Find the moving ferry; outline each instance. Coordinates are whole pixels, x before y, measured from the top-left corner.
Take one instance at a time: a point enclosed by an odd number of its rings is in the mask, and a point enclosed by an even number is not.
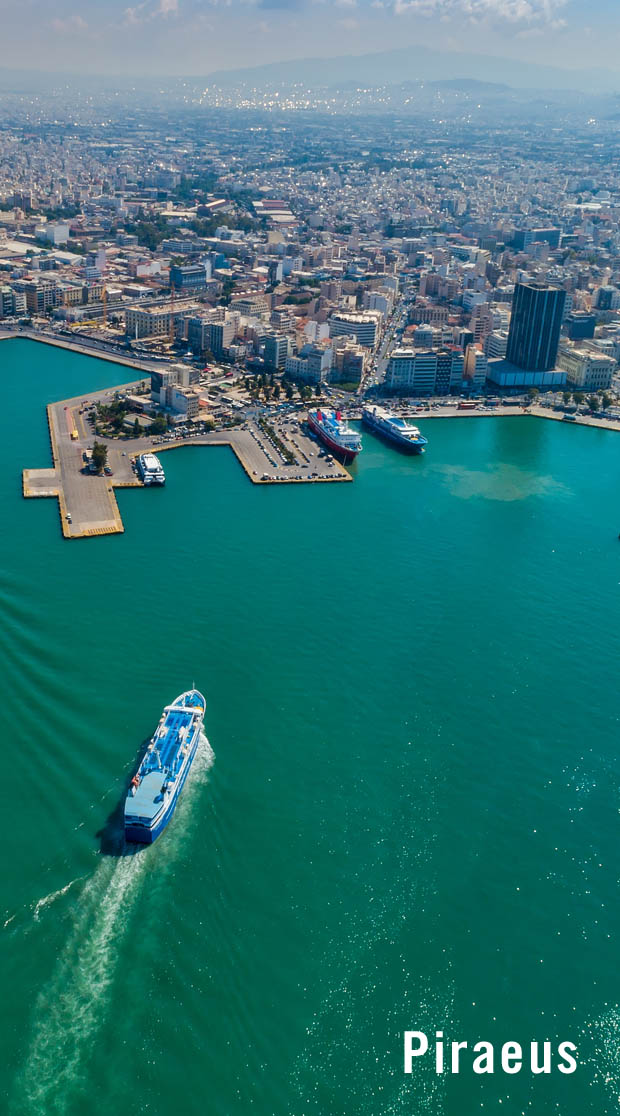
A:
[[[125,839],[130,842],[147,844],[153,842],[170,821],[196,752],[202,729],[206,702],[200,691],[193,689],[182,694],[170,705],[165,708],[142,761],[131,781],[124,808]]]

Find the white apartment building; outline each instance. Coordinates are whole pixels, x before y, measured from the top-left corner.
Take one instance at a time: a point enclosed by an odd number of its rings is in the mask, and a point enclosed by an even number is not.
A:
[[[39,239],[43,239],[56,246],[67,244],[70,237],[70,228],[69,223],[63,222],[47,222],[35,227],[35,234]]]
[[[331,369],[333,361],[333,352],[330,346],[325,347],[314,344],[307,344],[302,348],[297,356],[287,356],[285,364],[285,373],[296,379],[315,384],[322,382],[326,379]]]
[[[332,315],[329,321],[330,337],[346,335],[355,337],[358,343],[371,348],[375,346],[378,330],[378,321],[381,315],[377,312],[364,314],[339,312]]]
[[[466,311],[472,311],[475,306],[488,302],[488,296],[486,292],[473,289],[468,289],[463,292],[462,301],[463,309]]]
[[[559,347],[556,365],[567,372],[567,382],[573,387],[586,391],[598,391],[608,389],[611,385],[616,363],[614,359],[602,353],[597,353],[593,349],[579,348],[569,342],[564,342]]]
[[[379,311],[383,316],[387,316],[391,312],[393,305],[393,301],[391,295],[381,291],[375,291],[371,290],[364,292],[363,299],[363,305],[364,309]]]
[[[508,337],[508,330],[497,330],[489,334],[486,338],[484,344],[484,351],[487,358],[490,359],[504,358],[506,356]]]
[[[488,367],[487,357],[482,349],[475,344],[471,344],[466,347],[463,371],[463,378],[467,382],[469,387],[477,391],[481,390],[484,386],[486,382]]]
[[[464,361],[463,351],[455,347],[436,351],[421,351],[413,349],[395,349],[390,358],[386,372],[385,381],[386,387],[392,390],[408,391],[412,394],[448,394],[462,389]]]
[[[173,313],[169,307],[154,307],[150,309],[133,307],[126,310],[126,332],[128,337],[135,339],[150,337],[169,336],[171,331],[171,323],[174,318],[175,332],[183,318],[187,316],[188,312],[187,308],[178,308]]]

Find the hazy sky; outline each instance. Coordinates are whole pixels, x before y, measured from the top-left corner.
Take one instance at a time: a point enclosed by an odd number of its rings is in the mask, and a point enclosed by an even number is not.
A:
[[[0,0],[0,66],[100,73],[147,74],[207,74],[215,70],[294,58],[356,54],[411,45],[414,65],[416,46],[423,44],[455,51],[464,50],[543,62],[569,68],[603,66],[620,70],[620,0],[136,0],[128,5],[127,0]]]

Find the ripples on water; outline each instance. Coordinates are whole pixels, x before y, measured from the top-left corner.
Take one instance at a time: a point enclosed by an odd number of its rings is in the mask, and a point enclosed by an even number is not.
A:
[[[434,896],[432,865],[437,835],[437,791],[440,780],[424,758],[423,752],[410,741],[394,766],[404,789],[410,782],[413,769],[416,773],[415,789],[404,790],[395,813],[399,823],[397,842],[394,846],[394,815],[385,815],[375,834],[375,862],[364,862],[361,872],[366,901],[352,920],[344,911],[341,932],[331,940],[323,961],[326,989],[307,1029],[307,1040],[294,1068],[293,1079],[299,1107],[289,1112],[313,1116],[333,1112],[379,1112],[388,1116],[441,1116],[446,1079],[437,1077],[430,1062],[421,1066],[414,1083],[402,1074],[402,1031],[415,1027],[432,1035],[440,1021],[454,1018],[454,985],[449,954],[430,937],[427,920]],[[353,860],[356,854],[355,825],[349,831],[345,820],[343,836]]]
[[[615,435],[531,420],[433,421],[428,454],[412,462],[368,438],[353,485],[255,490],[225,449],[171,454],[165,490],[120,494],[125,536],[63,544],[51,502],[21,501],[18,469],[50,460],[44,420],[25,462],[17,443],[0,471],[20,532],[8,534],[0,579],[0,664],[12,780],[29,798],[7,797],[13,854],[6,862],[4,992],[15,1005],[3,1033],[14,1116],[124,1111],[137,1089],[140,1110],[168,1116],[181,1108],[190,1116],[468,1116],[484,1107],[516,1116],[603,1116],[618,1096],[616,978],[618,774],[617,729],[619,444]],[[199,814],[190,782],[169,830],[153,847],[127,858],[97,857],[93,840],[118,792],[120,776],[163,685],[181,689],[195,669],[213,696],[211,735],[218,743],[218,772]],[[500,1039],[514,1039],[515,1014],[526,1036],[595,1019],[583,1041],[600,1073],[593,1088],[573,1080],[572,1104],[517,1079],[500,1109],[463,1073],[452,1095],[433,1073],[402,1079],[402,1031],[416,1025],[486,1033],[495,1015]],[[30,348],[10,384],[32,383],[37,363]],[[71,357],[60,353],[54,374],[60,395]],[[40,399],[50,391],[48,361],[40,361]]]
[[[32,1114],[64,1113],[83,1077],[91,1045],[106,1016],[110,993],[119,962],[119,950],[151,871],[168,874],[180,852],[185,837],[192,824],[197,797],[214,759],[213,751],[203,735],[192,765],[192,769],[173,819],[165,833],[153,846],[144,847],[126,845],[121,856],[101,858],[95,871],[80,891],[71,908],[72,925],[52,976],[39,995],[34,1008],[31,1038],[24,1066],[16,1084],[13,1110],[16,1116],[24,1110],[24,1098]],[[42,912],[64,897],[78,881],[72,882],[36,902],[32,917],[37,922]]]

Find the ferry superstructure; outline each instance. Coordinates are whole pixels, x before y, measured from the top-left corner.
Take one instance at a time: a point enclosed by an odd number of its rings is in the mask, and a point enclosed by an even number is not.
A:
[[[137,459],[137,466],[144,485],[165,485],[165,473],[157,456],[151,453],[143,453]]]
[[[331,451],[335,455],[345,463],[350,463],[362,449],[362,441],[358,432],[347,426],[339,411],[318,409],[308,413],[308,426]]]
[[[413,454],[422,454],[428,441],[416,426],[378,406],[364,408],[362,412],[362,420],[365,426],[392,442],[405,452]]]
[[[174,812],[179,796],[188,774],[200,739],[206,705],[205,699],[199,691],[193,689],[180,695],[172,704],[165,707],[156,730],[139,767],[132,779],[125,802],[124,813],[125,839],[130,842],[149,844],[153,842],[169,822]]]

